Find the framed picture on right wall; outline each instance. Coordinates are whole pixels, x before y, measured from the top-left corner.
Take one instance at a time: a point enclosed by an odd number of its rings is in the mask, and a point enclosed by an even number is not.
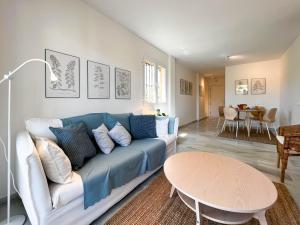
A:
[[[253,78],[251,81],[251,94],[254,95],[259,95],[266,94],[266,78]]]

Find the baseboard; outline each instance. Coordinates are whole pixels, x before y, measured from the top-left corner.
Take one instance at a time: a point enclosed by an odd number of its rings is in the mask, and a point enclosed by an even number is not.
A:
[[[204,120],[208,118],[208,116],[206,116],[201,118],[197,121],[201,121]]]
[[[183,125],[179,126],[179,128],[182,128],[190,125],[197,122],[197,120],[195,120],[193,121]]]

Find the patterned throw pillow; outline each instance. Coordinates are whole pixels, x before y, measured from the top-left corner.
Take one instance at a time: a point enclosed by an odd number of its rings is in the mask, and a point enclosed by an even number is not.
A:
[[[169,119],[168,117],[165,117],[161,118],[156,118],[156,133],[158,137],[168,136],[166,135],[168,135],[168,131]]]
[[[115,145],[114,143],[109,136],[108,133],[109,132],[107,128],[103,123],[101,126],[96,129],[92,130],[93,133],[96,141],[99,147],[103,153],[108,154],[112,151]]]
[[[65,154],[61,148],[54,142],[46,138],[37,138],[36,141],[36,147],[44,169],[45,173],[49,180],[53,181],[53,182],[61,184],[65,184],[71,182],[72,178],[72,168],[71,163],[69,159]]]
[[[62,128],[55,128],[51,127],[49,128],[54,134],[57,138],[59,146],[61,147],[70,160],[73,168],[77,170],[83,166],[85,160],[90,158],[96,155],[96,149],[89,137],[87,131],[86,125],[83,122],[78,124],[72,124]]]
[[[131,136],[127,130],[118,122],[117,123],[108,133],[111,138],[117,143],[122,146],[128,146],[131,142]]]
[[[155,115],[131,115],[130,118],[131,133],[134,139],[152,138],[156,138],[157,137],[156,130],[156,122]]]

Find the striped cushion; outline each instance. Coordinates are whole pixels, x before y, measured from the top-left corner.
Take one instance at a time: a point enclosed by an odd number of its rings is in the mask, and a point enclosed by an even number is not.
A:
[[[86,124],[82,123],[77,124],[72,124],[68,126],[61,128],[57,128],[51,127],[49,128],[57,138],[59,146],[61,147],[70,160],[73,168],[77,170],[83,166],[85,160],[92,157],[96,155],[96,149],[91,141],[87,132]]]

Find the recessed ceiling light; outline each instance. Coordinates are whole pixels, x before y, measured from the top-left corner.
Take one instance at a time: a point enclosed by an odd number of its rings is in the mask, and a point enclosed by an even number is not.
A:
[[[227,59],[230,60],[235,60],[242,59],[245,57],[242,55],[234,55],[230,56],[227,56]]]

